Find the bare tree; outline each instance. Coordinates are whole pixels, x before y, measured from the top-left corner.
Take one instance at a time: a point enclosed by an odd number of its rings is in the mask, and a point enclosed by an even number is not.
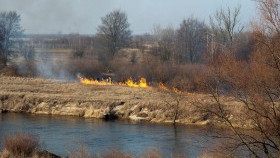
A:
[[[240,15],[241,6],[239,6],[233,9],[227,8],[227,10],[221,9],[216,12],[214,16],[210,16],[210,22],[212,29],[212,30],[216,37],[215,37],[221,44],[230,46],[233,42],[234,38],[234,36],[236,33],[240,33],[243,29],[243,27],[240,23],[239,15]]]
[[[207,30],[207,26],[202,22],[196,19],[192,18],[188,18],[187,20],[184,19],[180,25],[180,27],[177,31],[177,42],[176,42],[178,46],[177,48],[178,54],[178,59],[182,60],[184,62],[190,62],[192,63],[196,61],[201,55],[206,44],[206,41],[204,37]]]
[[[98,36],[102,43],[105,47],[107,54],[106,53],[107,58],[113,58],[120,49],[128,45],[129,42],[131,38],[131,30],[129,29],[129,25],[126,13],[119,10],[116,10],[112,12],[101,18],[102,24],[99,26],[98,31]]]
[[[174,55],[175,49],[175,30],[171,27],[164,28],[162,29],[159,25],[154,28],[154,36],[156,40],[157,45],[155,46],[154,51],[155,51],[154,53],[159,56],[161,61],[170,61]]]
[[[279,10],[280,1],[278,0],[255,0],[257,1],[259,5],[258,6],[261,14],[261,18],[266,29],[271,33],[280,33],[280,8]]]
[[[165,93],[168,97],[172,99],[165,100],[166,105],[167,103],[167,108],[171,110],[172,111],[171,113],[173,126],[176,126],[176,122],[179,118],[182,113],[182,105],[186,100],[186,95],[181,91],[174,87],[171,89],[170,89],[161,83],[159,84],[160,88],[159,90]]]
[[[2,60],[1,63],[6,67],[8,55],[10,55],[11,51],[12,42],[12,38],[15,38],[19,36],[23,31],[20,25],[20,19],[21,21],[20,15],[19,15],[15,12],[12,11],[8,12],[1,12],[0,15],[0,59]]]
[[[173,110],[173,123],[174,127],[176,125],[176,121],[179,119],[180,115],[180,111],[182,111],[182,103],[183,103],[185,98],[184,97],[183,93],[178,91],[177,89],[172,92],[167,92],[169,95],[173,100],[174,101],[165,101],[169,107],[170,108]]]

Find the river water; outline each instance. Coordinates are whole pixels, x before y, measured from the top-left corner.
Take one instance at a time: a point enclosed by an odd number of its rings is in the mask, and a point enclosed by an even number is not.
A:
[[[208,135],[212,133],[205,128],[200,128],[181,126],[174,127],[170,125],[166,125],[146,123],[136,123],[124,121],[106,121],[95,119],[88,119],[76,117],[67,117],[57,116],[39,115],[7,113],[5,114],[0,114],[0,142],[3,142],[5,135],[17,132],[25,132],[38,135],[43,143],[43,147],[49,151],[59,155],[66,156],[71,149],[76,148],[78,144],[82,144],[85,146],[92,152],[98,153],[108,149],[116,149],[127,152],[130,152],[137,156],[147,150],[155,149],[159,151],[163,157],[171,157],[171,155],[176,154],[184,155],[190,157],[197,157],[214,142]]]

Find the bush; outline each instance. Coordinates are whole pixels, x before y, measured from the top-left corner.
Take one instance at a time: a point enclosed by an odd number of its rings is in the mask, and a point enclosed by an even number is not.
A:
[[[40,149],[39,138],[40,137],[24,133],[14,133],[16,134],[8,135],[4,140],[4,147],[8,152],[14,156],[19,156],[24,157],[33,155],[34,153]]]
[[[109,151],[102,153],[100,157],[103,158],[133,158],[133,155],[126,153],[116,150],[109,150]]]
[[[154,149],[153,150],[144,152],[141,157],[142,158],[160,158],[161,157],[158,151]]]
[[[84,145],[80,144],[76,150],[73,150],[69,151],[69,158],[95,158],[98,156],[96,156],[88,151],[88,150]]]

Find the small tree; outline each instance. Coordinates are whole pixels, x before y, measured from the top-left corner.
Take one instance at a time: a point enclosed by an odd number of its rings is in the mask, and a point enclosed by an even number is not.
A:
[[[131,30],[129,29],[129,25],[126,13],[119,10],[116,10],[112,12],[101,18],[102,24],[99,26],[98,31],[98,36],[102,44],[105,49],[106,50],[101,52],[106,53],[106,57],[110,59],[112,59],[120,49],[128,45],[129,42],[131,38]]]
[[[15,38],[22,34],[23,30],[20,25],[21,18],[20,17],[16,12],[11,11],[9,12],[1,12],[0,15],[0,61],[1,59],[0,63],[2,63],[4,67],[5,65],[6,67],[8,55],[12,54],[10,49],[12,45],[12,38]]]
[[[160,84],[160,91],[164,92],[167,96],[168,96],[169,100],[165,100],[166,105],[167,103],[167,108],[172,110],[172,112],[171,113],[173,126],[176,126],[176,122],[179,118],[182,110],[182,105],[186,98],[186,97],[183,93],[183,92],[174,87],[173,87],[171,91],[168,87],[167,87],[161,83]],[[171,101],[170,99],[171,97]]]

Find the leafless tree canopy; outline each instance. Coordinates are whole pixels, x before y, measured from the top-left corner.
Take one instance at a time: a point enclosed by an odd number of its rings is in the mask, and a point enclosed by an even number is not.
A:
[[[272,32],[270,33],[275,33],[275,32],[279,34],[280,32],[280,28],[280,9],[279,4],[280,6],[280,1],[278,0],[255,0],[259,3],[258,4],[261,15],[262,20],[263,20],[267,30],[268,31]]]
[[[15,38],[19,36],[23,31],[20,25],[20,14],[19,16],[16,12],[10,11],[12,12],[1,12],[0,15],[0,56],[4,65],[6,65],[7,56],[11,53],[10,48],[12,44],[12,38]]]
[[[220,38],[222,44],[227,45],[231,45],[234,39],[234,35],[241,32],[243,28],[244,27],[240,24],[240,20],[239,18],[241,6],[240,6],[233,9],[227,8],[227,10],[222,9],[217,11],[215,15],[214,16],[210,16],[210,21],[213,32],[216,37],[216,38]]]
[[[107,54],[113,57],[115,56],[118,51],[119,50],[124,47],[128,44],[131,37],[131,30],[129,29],[129,25],[126,13],[123,12],[119,10],[115,10],[107,15],[101,19],[102,23],[99,27],[98,30],[98,35],[102,41],[104,45],[109,52],[111,54]]]
[[[169,61],[174,57],[175,47],[175,31],[172,27],[162,28],[158,25],[159,26],[155,26],[153,31],[155,36],[157,45],[154,49],[155,49],[155,55],[159,56],[161,61]]]
[[[178,46],[177,48],[178,54],[178,58],[182,60],[184,62],[190,62],[192,63],[199,60],[199,58],[204,50],[205,45],[206,41],[205,36],[206,38],[207,27],[205,24],[197,19],[192,18],[188,18],[187,20],[184,19],[180,25],[180,27],[177,31],[177,42],[176,42]]]

